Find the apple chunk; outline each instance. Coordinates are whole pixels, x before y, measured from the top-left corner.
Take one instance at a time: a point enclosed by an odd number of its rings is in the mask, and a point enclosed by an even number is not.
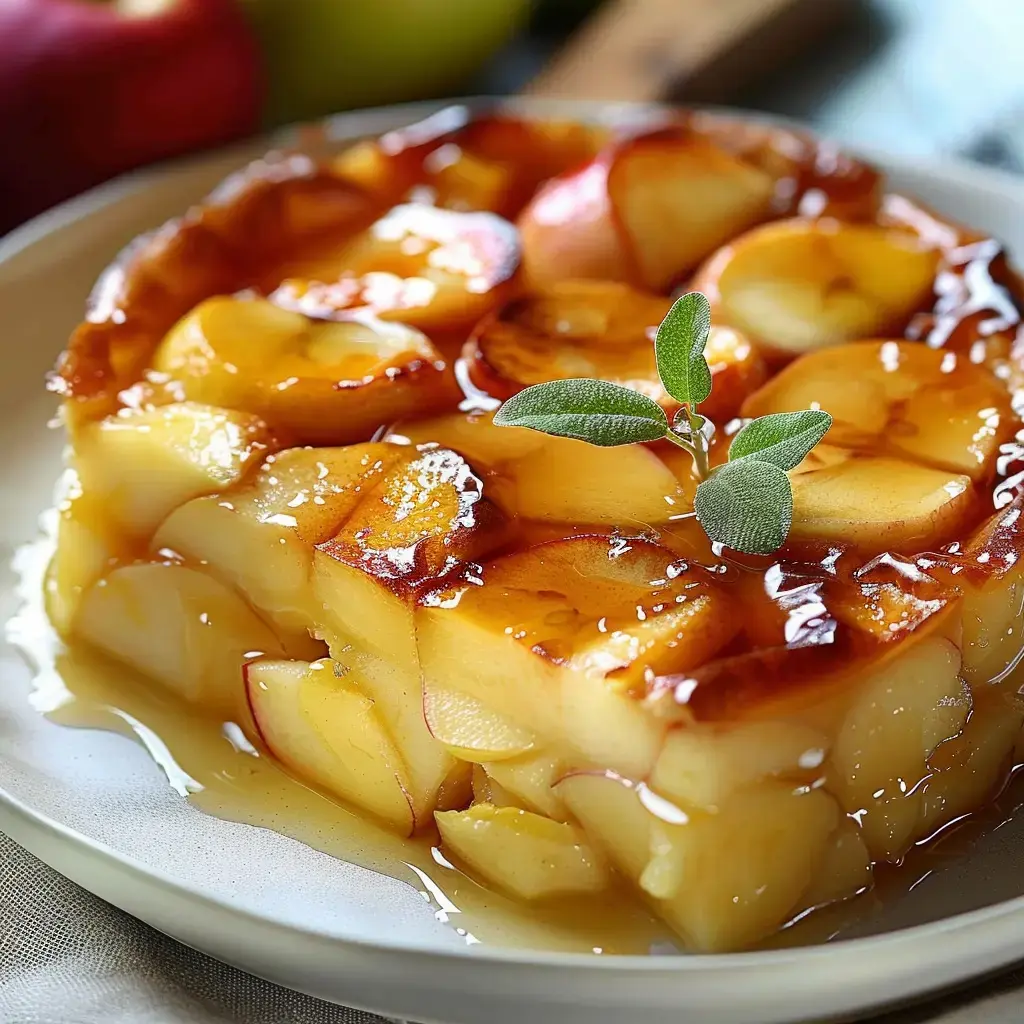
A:
[[[849,813],[857,813],[868,848],[875,858],[897,860],[920,835],[923,796],[919,785],[929,774],[928,761],[939,746],[960,734],[972,709],[971,693],[960,677],[961,657],[958,645],[944,635],[908,639],[857,683],[850,705],[839,727],[830,756],[829,786]]]
[[[401,779],[402,759],[377,713],[373,701],[362,692],[351,672],[343,672],[337,664],[326,659],[310,664],[304,662],[261,660],[247,664],[245,672],[246,692],[254,720],[267,749],[292,772],[324,790],[377,816],[402,834],[410,835],[414,828],[413,811]]]
[[[788,356],[855,339],[899,334],[914,313],[929,303],[938,266],[938,252],[924,247],[912,234],[874,226],[847,224],[829,219],[809,220],[798,219],[773,223],[749,231],[718,252],[699,270],[691,285],[710,296],[718,321],[738,328],[758,343]]]
[[[239,680],[243,664],[262,654],[279,656],[284,653],[276,636],[237,594],[209,575],[192,568],[172,563],[142,563],[118,567],[85,592],[73,624],[73,634],[163,685],[174,694],[220,715],[235,716],[244,704]]]
[[[156,533],[152,545],[153,551],[169,550],[199,564],[241,592],[251,604],[285,631],[305,631],[315,625],[311,577],[314,545],[329,538],[340,528],[377,477],[407,455],[399,446],[369,443],[337,448],[294,448],[271,455],[249,481],[223,494],[195,499],[174,510]]]
[[[503,539],[503,518],[484,496],[482,483],[462,457],[448,449],[434,448],[421,452],[406,448],[404,457],[365,494],[341,529],[332,537],[316,545],[314,560],[316,598],[322,605],[322,629],[333,646],[353,645],[358,649],[372,652],[389,664],[416,666],[416,655],[412,627],[412,611],[417,595],[458,574],[465,560],[474,560]]]
[[[355,311],[333,322],[316,321],[258,298],[219,297],[206,300],[184,318],[166,335],[153,357],[153,369],[171,382],[167,387],[192,399],[252,410],[300,442],[310,444],[336,444],[365,440],[380,426],[412,411],[442,408],[452,395],[441,355],[421,332],[398,323],[385,323],[366,311]]]
[[[502,541],[505,532],[499,512],[484,498],[482,484],[459,455],[440,448],[421,453],[400,447],[401,458],[369,487],[338,532],[315,547],[313,573],[316,633],[327,640],[334,658],[359,670],[366,691],[376,702],[409,766],[409,791],[419,817],[433,809],[433,801],[455,762],[450,753],[430,733],[425,722],[419,662],[414,639],[413,607],[418,594],[461,570],[465,560],[474,559]]]
[[[465,811],[442,812],[435,815],[444,848],[489,882],[521,899],[534,900],[573,893],[597,893],[608,886],[610,879],[603,862],[575,827],[517,808],[478,804]]]
[[[824,791],[769,781],[738,792],[714,814],[686,813],[646,787],[609,774],[573,774],[558,783],[557,792],[591,840],[608,854],[614,865],[634,883],[662,917],[680,933],[695,952],[713,952],[737,949],[754,943],[773,933],[799,910],[810,881],[825,867],[841,816],[834,800]]]
[[[46,572],[44,584],[44,597],[47,616],[61,635],[65,636],[70,632],[83,593],[116,564],[117,555],[122,554],[123,538],[118,537],[119,529],[110,521],[102,502],[91,495],[83,495],[77,474],[72,470],[67,470],[58,487],[56,547]]]
[[[642,687],[646,672],[674,667],[681,671],[703,661],[729,640],[739,626],[726,612],[718,590],[677,563],[672,553],[648,541],[615,537],[585,536],[544,544],[485,563],[480,574],[484,586],[461,583],[423,597],[416,613],[416,631],[425,687],[468,693],[494,712],[527,726],[555,746],[568,746],[582,764],[646,773],[653,763],[665,726],[647,713],[632,693]]]
[[[664,389],[657,372],[652,336],[670,308],[670,299],[650,294],[615,281],[570,280],[554,283],[513,301],[478,325],[462,353],[472,386],[495,399],[505,400],[527,386],[551,380],[582,377],[605,379],[650,396],[671,413],[680,406]],[[767,377],[763,361],[753,346],[734,329],[714,326],[707,341],[705,355],[716,383],[710,400],[702,406],[708,416],[726,419],[734,415],[742,401]]]
[[[121,529],[133,538],[147,538],[172,509],[194,497],[222,490],[236,483],[276,445],[265,422],[252,414],[187,402],[140,410],[126,409],[99,422],[84,425],[75,437],[76,465],[83,491],[104,504]]]

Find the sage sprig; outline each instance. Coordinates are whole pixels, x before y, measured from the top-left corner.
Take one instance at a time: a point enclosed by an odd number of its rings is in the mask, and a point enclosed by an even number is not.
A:
[[[694,291],[677,299],[656,332],[655,345],[657,369],[665,391],[681,405],[671,424],[661,406],[651,398],[612,382],[582,378],[557,380],[528,387],[505,402],[493,417],[496,425],[525,427],[602,446],[612,446],[666,439],[690,453],[699,482],[693,503],[697,520],[713,542],[749,554],[769,554],[781,547],[789,533],[793,512],[792,487],[786,471],[795,468],[826,433],[833,422],[828,412],[813,410],[770,414],[747,422],[732,439],[726,464],[711,468],[708,456],[714,425],[698,412],[698,406],[709,398],[714,381],[704,353],[711,326],[710,306],[704,294]]]

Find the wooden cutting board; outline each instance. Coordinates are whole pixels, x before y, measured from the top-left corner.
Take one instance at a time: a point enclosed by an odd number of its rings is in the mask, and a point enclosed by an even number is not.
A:
[[[648,101],[677,98],[703,102],[725,102],[756,79],[806,51],[825,33],[836,29],[850,10],[851,0],[605,0],[526,90],[527,94],[564,98]]]

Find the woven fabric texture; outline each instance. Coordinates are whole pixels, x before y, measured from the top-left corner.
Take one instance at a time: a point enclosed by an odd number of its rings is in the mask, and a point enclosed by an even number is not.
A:
[[[297,994],[239,971],[181,945],[95,897],[52,870],[0,833],[0,1024],[396,1024],[385,1019]],[[1024,968],[998,980],[921,1006],[884,1015],[870,1024],[1024,1024]]]

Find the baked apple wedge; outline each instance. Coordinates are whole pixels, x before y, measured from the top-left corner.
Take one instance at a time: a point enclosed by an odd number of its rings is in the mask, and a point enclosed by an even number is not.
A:
[[[594,893],[605,889],[611,880],[602,860],[577,828],[515,807],[498,807],[485,803],[475,805],[465,811],[448,811],[435,815],[444,851],[467,865],[473,873],[520,899],[535,900],[574,893]]]
[[[610,144],[594,161],[543,186],[519,218],[526,277],[535,285],[576,277],[628,280],[656,290],[667,289],[729,238],[769,216],[776,183],[770,175],[723,150],[706,138],[685,129],[671,128],[637,135]]]
[[[440,409],[449,402],[452,394],[441,356],[423,333],[402,324],[383,322],[364,310],[334,322],[316,321],[258,298],[214,298],[203,303],[177,324],[160,345],[153,358],[153,368],[163,389],[191,400],[253,410],[301,444],[340,444],[365,439],[381,426],[415,409]]]
[[[247,660],[264,655],[281,657],[285,653],[274,633],[234,591],[202,571],[172,562],[126,564],[114,569],[85,591],[73,620],[70,634],[124,663],[186,701],[227,718],[237,718],[244,705],[239,681],[241,669]]]
[[[488,497],[507,514],[529,520],[608,527],[615,526],[631,531],[666,522],[692,506],[692,482],[678,479],[667,465],[651,450],[640,445],[600,449],[572,439],[544,436],[525,429],[495,427],[490,413],[458,413],[431,419],[399,422],[388,436],[390,440],[422,446],[443,445],[459,452],[470,462],[486,484]]]
[[[269,751],[286,767],[325,791],[377,816],[401,834],[410,835],[414,828],[413,811],[401,779],[402,759],[376,710],[373,700],[362,692],[352,672],[327,659],[310,663],[292,661],[258,660],[245,665],[245,692],[260,736]]]
[[[107,506],[120,529],[135,539],[146,540],[169,512],[190,498],[223,490],[238,482],[278,445],[273,433],[262,418],[249,413],[183,401],[156,408],[125,409],[98,422],[83,425],[76,444],[75,462],[82,489]]]
[[[384,201],[397,202],[412,195],[428,195],[441,207],[456,210],[485,210],[513,216],[543,181],[593,157],[606,133],[598,128],[565,121],[523,119],[500,113],[471,115],[467,107],[450,107],[406,128],[386,133],[379,139],[362,141],[336,157],[332,166],[336,172]]]
[[[847,224],[839,221],[799,219],[765,225],[735,239],[712,256],[696,273],[691,287],[708,295],[718,322],[731,325],[779,357],[790,357],[824,346],[867,337],[900,335],[914,314],[930,305],[940,254],[911,233],[871,225]]]
[[[439,788],[455,763],[449,750],[430,733],[425,718],[419,661],[414,640],[413,611],[418,594],[441,584],[505,539],[503,517],[484,495],[483,486],[462,457],[447,449],[434,449],[421,453],[405,448],[400,460],[368,489],[336,534],[315,546],[312,590],[316,604],[316,634],[326,639],[337,662],[358,667],[365,686],[400,743],[409,769],[409,792],[419,818],[433,810]]]
[[[317,618],[311,583],[314,545],[330,538],[346,521],[373,483],[406,456],[401,447],[369,443],[337,448],[293,448],[269,457],[251,479],[225,493],[196,499],[179,506],[165,520],[152,540],[152,551],[169,551],[199,564],[237,590],[284,635],[314,629]]]

